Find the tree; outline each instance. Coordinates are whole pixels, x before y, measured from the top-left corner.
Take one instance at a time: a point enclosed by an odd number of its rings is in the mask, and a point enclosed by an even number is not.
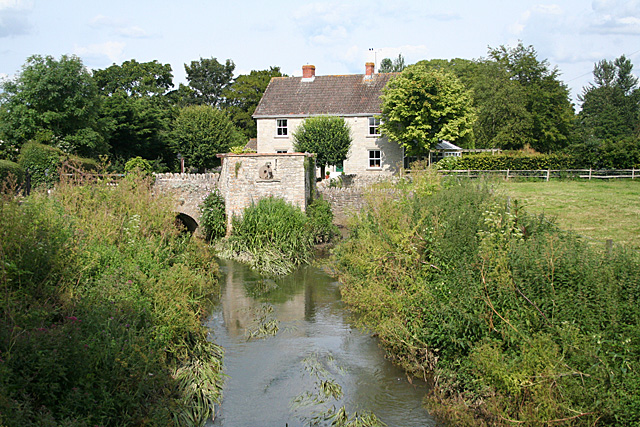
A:
[[[241,144],[243,140],[242,135],[235,127],[228,116],[224,111],[205,105],[182,107],[174,125],[173,136],[173,150],[183,156],[188,166],[196,167],[200,171],[220,165],[215,154],[226,152],[233,146]]]
[[[618,139],[629,136],[633,136],[638,130],[640,109],[640,92],[638,88],[638,78],[631,73],[634,65],[623,55],[613,61],[602,60],[595,64],[593,73],[595,84],[589,84],[578,98],[582,103],[582,109],[578,116],[587,136],[592,135],[599,139]]]
[[[392,61],[390,58],[385,58],[381,61],[378,73],[385,73],[402,72],[406,68],[405,64],[405,60],[401,53],[397,58]]]
[[[569,90],[566,85],[559,80],[559,71],[555,68],[551,69],[546,59],[541,61],[537,57],[537,53],[532,46],[525,47],[521,42],[514,48],[502,46],[489,50],[490,60],[494,62],[506,72],[511,80],[518,82],[523,91],[524,106],[530,117],[531,128],[529,137],[522,140],[529,140],[531,148],[544,153],[558,150],[569,144],[572,131],[574,112],[569,96]]]
[[[63,55],[59,61],[52,57],[35,55],[28,58],[21,71],[14,80],[2,82],[0,98],[0,138],[17,149],[30,140],[34,140],[61,148],[68,153],[74,153],[86,156],[94,156],[108,152],[108,146],[104,141],[98,121],[99,99],[97,87],[92,77],[78,57]]]
[[[116,163],[122,164],[127,160],[138,156],[152,160],[160,160],[167,165],[173,163],[175,158],[168,145],[168,133],[172,115],[170,100],[165,96],[173,85],[172,81],[173,77],[170,64],[161,64],[156,61],[141,63],[131,60],[119,65],[114,64],[106,69],[94,71],[94,77],[102,96],[102,110],[101,115],[107,139],[111,148],[110,153],[116,159]]]
[[[200,61],[192,61],[190,65],[185,64],[186,77],[190,87],[195,91],[195,99],[197,103],[213,106],[217,106],[222,103],[224,90],[232,83],[235,64],[228,58],[224,64],[219,63],[216,58],[206,59],[200,58]]]
[[[252,116],[263,94],[272,78],[283,76],[279,67],[271,67],[267,70],[252,71],[247,75],[240,75],[235,80],[228,88],[224,95],[226,100],[225,104],[229,110],[232,120],[238,129],[244,133],[247,138],[253,138],[257,136],[257,130],[256,123]]]
[[[396,77],[390,80],[382,94],[382,117],[380,127],[383,135],[403,146],[409,156],[424,154],[443,139],[467,148],[473,141],[473,123],[475,119],[471,94],[453,74],[437,70],[427,70],[424,66],[414,65],[408,67]]]
[[[93,75],[96,83],[102,92],[109,95],[122,92],[129,96],[138,97],[146,97],[165,94],[173,85],[173,78],[171,64],[161,64],[156,60],[144,63],[140,63],[133,59],[125,62],[121,65],[114,65],[102,70],[96,70]]]
[[[325,168],[328,165],[336,165],[344,161],[347,157],[351,144],[352,140],[350,128],[343,118],[334,116],[317,116],[308,118],[293,132],[294,149],[298,152],[307,152],[316,154],[316,164],[321,166],[321,175],[324,176]]]

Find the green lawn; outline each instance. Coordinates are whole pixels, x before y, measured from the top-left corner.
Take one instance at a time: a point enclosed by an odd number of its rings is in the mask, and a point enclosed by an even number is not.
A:
[[[556,218],[558,223],[562,228],[574,231],[578,234],[593,240],[603,242],[608,239],[634,247],[640,247],[640,179],[635,180],[587,181],[514,182],[504,183],[503,190],[514,199],[520,200],[529,212],[540,213]]]

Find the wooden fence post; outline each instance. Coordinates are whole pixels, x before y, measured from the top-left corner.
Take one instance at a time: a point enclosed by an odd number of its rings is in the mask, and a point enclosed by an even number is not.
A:
[[[509,176],[509,169],[507,169],[506,174],[506,179],[508,182]]]
[[[592,174],[592,169],[590,166],[589,173],[589,180],[591,180]]]
[[[548,183],[550,176],[550,169],[547,169],[546,180]]]

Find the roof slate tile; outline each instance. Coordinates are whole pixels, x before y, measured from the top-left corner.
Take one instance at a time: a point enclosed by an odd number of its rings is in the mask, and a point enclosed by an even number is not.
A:
[[[362,74],[345,75],[316,76],[310,81],[304,81],[302,77],[281,77],[272,79],[254,113],[253,118],[270,117],[328,115],[354,115],[379,114],[381,110],[380,96],[386,84],[396,73],[373,74],[369,79]]]

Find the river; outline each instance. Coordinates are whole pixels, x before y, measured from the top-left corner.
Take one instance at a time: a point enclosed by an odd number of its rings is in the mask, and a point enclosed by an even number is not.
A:
[[[388,426],[436,426],[435,422],[420,403],[426,392],[424,383],[414,380],[411,384],[402,371],[387,361],[375,338],[356,328],[350,320],[349,313],[340,299],[339,284],[317,267],[304,267],[289,276],[276,280],[265,279],[242,264],[221,259],[221,300],[207,320],[207,325],[215,342],[225,348],[225,372],[227,376],[222,403],[216,409],[216,420],[208,425],[229,427],[306,426],[316,417],[327,415],[331,409],[344,407],[350,413],[372,413]],[[321,381],[332,389],[341,391],[319,403]]]

